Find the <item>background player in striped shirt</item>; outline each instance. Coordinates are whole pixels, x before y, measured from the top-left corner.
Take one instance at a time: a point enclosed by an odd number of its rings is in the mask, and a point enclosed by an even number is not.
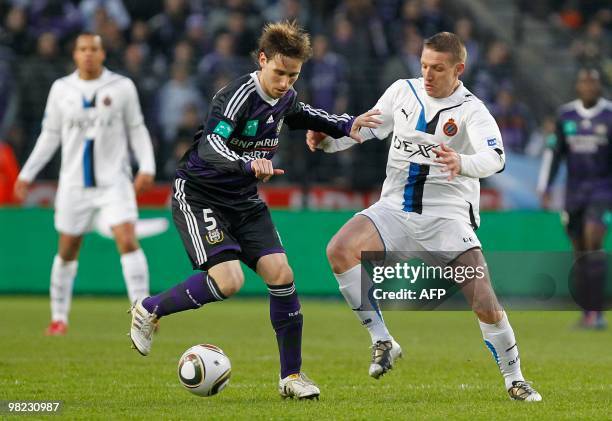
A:
[[[568,169],[565,193],[565,204],[564,221],[575,252],[576,259],[574,275],[575,298],[584,310],[579,326],[586,328],[605,328],[606,324],[603,316],[607,259],[603,247],[608,225],[612,222],[612,103],[603,97],[600,76],[597,70],[584,68],[578,72],[576,84],[578,99],[564,105],[560,108],[557,120],[555,137],[551,138],[543,157],[538,189],[542,195],[542,204],[544,208],[550,208],[550,188],[555,179],[562,160],[566,160]]]
[[[78,256],[84,234],[91,229],[95,213],[99,211],[104,222],[110,225],[121,257],[121,263],[130,302],[143,298],[149,294],[149,276],[146,258],[136,238],[134,224],[138,217],[135,195],[153,186],[155,164],[150,136],[145,126],[135,86],[131,80],[104,68],[105,53],[100,36],[88,32],[77,36],[73,56],[77,68],[75,72],[54,82],[49,93],[40,136],[15,185],[15,196],[22,201],[26,197],[29,185],[61,145],[61,169],[55,204],[55,227],[59,234],[58,252],[53,261],[50,288],[52,321],[45,333],[51,335],[60,335],[66,333],[74,280],[77,274]],[[138,160],[139,170],[133,183],[128,150],[130,146]]]
[[[364,139],[383,139],[392,134],[386,174],[380,200],[348,221],[333,238],[327,248],[328,259],[345,299],[371,335],[373,346],[369,374],[376,379],[389,370],[403,351],[390,334],[370,292],[370,287],[363,287],[361,251],[396,252],[413,257],[424,257],[428,263],[443,267],[472,268],[471,273],[484,273],[460,284],[461,289],[478,318],[484,340],[500,369],[510,398],[518,400],[539,401],[542,397],[524,379],[520,369],[519,353],[512,327],[492,288],[480,242],[475,232],[479,224],[480,179],[503,170],[505,163],[502,139],[497,124],[483,103],[467,90],[459,79],[465,69],[466,55],[465,47],[457,35],[443,31],[426,40],[421,57],[422,79],[400,79],[387,89],[375,106],[382,124],[376,128],[365,128],[360,131]],[[335,140],[318,133],[309,132],[306,140],[313,151],[316,147],[333,153],[358,143],[349,137]],[[368,300],[362,302],[362,290],[368,291]]]
[[[328,133],[335,137],[350,136],[359,139],[359,127],[374,127],[373,111],[356,118],[347,115],[332,115],[298,101],[296,92],[292,87],[299,75],[302,65],[311,55],[309,36],[295,23],[284,22],[268,25],[264,28],[256,55],[260,70],[240,77],[221,89],[213,98],[209,113],[203,125],[196,134],[194,143],[184,156],[177,169],[173,192],[173,217],[194,269],[201,270],[170,290],[137,302],[132,311],[131,338],[136,349],[145,356],[150,352],[154,325],[158,318],[228,298],[240,289],[245,279],[239,261],[244,262],[264,280],[269,290],[271,323],[276,333],[280,357],[280,372],[279,391],[281,396],[310,399],[319,397],[319,388],[301,372],[302,315],[291,268],[266,204],[258,196],[257,181],[267,182],[272,176],[284,174],[284,170],[275,168],[271,160],[278,147],[278,136],[284,122],[291,129],[312,129]]]

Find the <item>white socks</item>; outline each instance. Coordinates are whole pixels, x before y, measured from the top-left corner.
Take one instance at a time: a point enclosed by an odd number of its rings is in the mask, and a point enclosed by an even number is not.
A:
[[[370,310],[361,310],[362,289],[361,274],[361,263],[341,274],[334,274],[339,284],[340,291],[349,305],[363,325],[368,329],[373,343],[380,341],[391,340],[392,338],[386,327],[380,311]],[[368,291],[370,288],[363,288],[364,291]],[[375,301],[373,304],[378,309]]]
[[[54,258],[51,273],[50,289],[51,311],[52,321],[61,321],[67,324],[71,303],[73,284],[76,276],[78,265],[78,261],[64,261],[58,254]]]
[[[51,315],[52,321],[60,321],[67,323],[71,304],[73,285],[77,273],[78,261],[64,261],[58,254],[54,258],[51,273],[50,291],[51,309]],[[142,249],[121,255],[121,264],[130,302],[147,297],[149,294],[149,275],[147,261]]]
[[[122,270],[130,302],[131,303],[138,299],[142,299],[149,296],[149,274],[147,260],[142,250],[140,248],[132,252],[122,254],[120,259],[121,261]]]
[[[504,311],[503,316],[501,320],[494,324],[487,324],[480,321],[479,322],[485,343],[491,352],[499,367],[504,378],[506,389],[511,387],[513,381],[524,380],[520,367],[520,361],[518,349],[513,330]]]

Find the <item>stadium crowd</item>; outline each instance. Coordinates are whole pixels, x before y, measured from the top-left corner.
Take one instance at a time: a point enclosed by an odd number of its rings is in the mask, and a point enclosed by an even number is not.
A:
[[[176,162],[191,142],[194,133],[206,114],[208,102],[215,92],[234,77],[254,70],[256,66],[250,55],[256,46],[257,36],[264,21],[296,19],[312,33],[314,56],[304,67],[296,88],[303,101],[332,112],[357,114],[371,107],[384,89],[397,79],[417,76],[420,72],[420,48],[424,38],[443,30],[455,31],[463,38],[468,50],[468,70],[462,79],[475,94],[487,103],[498,121],[507,149],[518,153],[539,154],[542,140],[555,125],[550,117],[537,124],[527,107],[517,97],[511,48],[503,42],[478,31],[470,17],[445,12],[448,2],[437,0],[345,0],[334,2],[319,0],[38,0],[0,0],[0,140],[10,143],[22,164],[32,149],[38,134],[48,92],[53,80],[73,71],[71,53],[75,35],[83,30],[99,33],[103,38],[107,54],[106,65],[109,69],[129,76],[137,86],[147,126],[153,137],[160,181],[172,179]],[[327,182],[358,189],[376,187],[384,177],[384,164],[388,148],[383,142],[371,142],[342,154],[323,156],[308,153],[301,133],[283,131],[277,165],[288,172],[275,181],[307,184]],[[601,59],[600,67],[610,69],[610,14],[595,10],[584,15],[580,23],[568,28],[577,34],[573,50],[578,60],[585,60],[584,54]],[[39,177],[55,179],[59,167],[58,156]],[[564,13],[566,4],[549,4],[561,23],[571,21]],[[527,8],[536,15],[543,12]]]

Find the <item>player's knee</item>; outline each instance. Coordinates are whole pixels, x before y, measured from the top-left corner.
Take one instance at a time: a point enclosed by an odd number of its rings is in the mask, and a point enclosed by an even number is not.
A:
[[[220,290],[222,294],[226,297],[236,294],[242,287],[244,283],[244,274],[240,271],[234,271],[219,279],[215,279]]]
[[[326,253],[329,262],[333,265],[335,261],[341,260],[340,259],[343,252],[343,251],[341,247],[340,248],[338,242],[335,237],[327,244]]]
[[[289,265],[285,264],[277,266],[277,269],[269,279],[266,279],[266,283],[269,285],[285,285],[290,284],[294,280],[293,276],[293,272]]]
[[[346,272],[359,261],[354,256],[350,244],[346,244],[335,236],[327,246],[326,252],[328,260],[334,273],[341,273]]]
[[[130,253],[139,249],[140,247],[138,241],[135,236],[124,236],[126,237],[117,238],[116,243],[120,254]]]
[[[58,250],[58,254],[63,261],[72,261],[77,260],[79,254],[81,242],[80,239],[75,238],[71,239],[63,238],[60,242]]]
[[[78,249],[60,249],[59,251],[58,249],[58,254],[63,261],[66,262],[73,261],[77,259],[78,257]]]

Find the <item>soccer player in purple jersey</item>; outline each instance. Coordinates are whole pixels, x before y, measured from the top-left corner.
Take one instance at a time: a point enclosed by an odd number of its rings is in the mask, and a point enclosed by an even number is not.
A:
[[[542,206],[548,208],[550,204],[550,188],[554,181],[561,161],[566,159],[568,172],[566,187],[564,221],[576,255],[574,279],[577,294],[575,298],[584,310],[579,326],[586,328],[606,328],[602,310],[605,305],[606,256],[603,250],[603,244],[612,215],[612,103],[603,97],[599,73],[593,69],[581,69],[578,73],[576,88],[578,99],[564,105],[560,109],[557,121],[556,135],[550,140],[544,155],[538,187],[542,195]]]
[[[279,391],[282,397],[308,399],[319,398],[319,388],[301,372],[301,344],[303,319],[292,273],[285,252],[266,205],[258,196],[257,183],[285,173],[282,169],[274,168],[271,160],[278,147],[278,138],[283,122],[291,129],[311,129],[328,133],[338,138],[346,135],[361,141],[358,131],[362,127],[375,127],[378,121],[374,110],[355,118],[348,115],[333,115],[298,101],[296,92],[292,87],[299,75],[302,65],[311,55],[309,36],[295,23],[284,22],[266,25],[260,38],[257,59],[260,70],[240,77],[221,89],[213,98],[209,113],[192,146],[179,163],[174,184],[172,205],[173,217],[193,266],[198,272],[169,290],[136,302],[132,309],[131,339],[135,348],[144,356],[150,352],[154,327],[160,317],[224,300],[237,292],[245,280],[239,261],[244,262],[264,280],[269,290],[271,323],[276,333],[280,357],[280,372]]]

